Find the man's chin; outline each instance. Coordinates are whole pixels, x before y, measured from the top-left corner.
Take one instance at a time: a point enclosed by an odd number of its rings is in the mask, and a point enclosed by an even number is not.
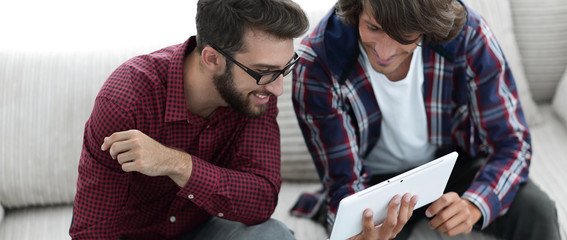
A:
[[[265,113],[267,109],[268,103],[262,104],[256,103],[253,95],[251,95],[251,99],[248,99],[247,105],[246,109],[242,109],[241,113],[246,116],[249,117],[254,118],[258,118],[265,114]]]
[[[267,108],[266,105],[262,105],[260,106],[256,106],[248,109],[244,115],[246,115],[248,117],[254,118],[258,118],[265,114]]]

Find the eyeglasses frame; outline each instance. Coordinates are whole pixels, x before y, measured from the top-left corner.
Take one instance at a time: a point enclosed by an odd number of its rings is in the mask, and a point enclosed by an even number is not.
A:
[[[291,72],[291,69],[298,61],[300,59],[297,53],[295,53],[292,59],[283,69],[274,71],[262,72],[257,72],[247,67],[243,64],[239,62],[215,45],[205,38],[201,37],[202,40],[222,55],[231,61],[243,70],[249,75],[256,80],[256,85],[266,85],[271,83],[275,81],[281,75],[285,76]],[[268,75],[272,75],[272,78],[268,81],[264,83],[259,82],[263,77]]]

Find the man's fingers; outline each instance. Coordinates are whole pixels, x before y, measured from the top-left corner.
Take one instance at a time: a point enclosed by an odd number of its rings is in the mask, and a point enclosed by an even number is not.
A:
[[[118,154],[116,159],[117,159],[120,165],[122,165],[126,163],[131,162],[138,158],[139,156],[139,154],[129,151],[130,152],[125,152]]]
[[[371,209],[365,209],[363,216],[362,232],[353,239],[379,239],[389,239],[396,236],[407,222],[411,216],[418,199],[419,197],[406,193],[403,198],[399,195],[394,196],[389,203],[386,218],[384,222],[378,226],[374,226],[373,213]]]
[[[410,193],[406,193],[402,198],[402,200],[399,212],[397,225],[396,226],[393,231],[393,237],[397,236],[401,231],[405,225],[409,220],[413,214],[413,211],[418,201],[419,197],[416,195],[412,196]]]
[[[372,210],[368,208],[363,212],[363,235],[370,236],[373,231],[374,227],[373,216],[373,212]]]
[[[396,226],[393,230],[393,234],[396,235],[399,233],[411,217],[415,204],[412,204],[412,196],[410,193],[406,193],[402,198],[401,205],[399,209],[399,213]]]
[[[101,151],[106,151],[111,148],[111,147],[114,143],[126,140],[131,138],[133,134],[135,134],[140,131],[136,130],[127,130],[129,131],[116,132],[109,136],[104,138],[103,143],[101,146]]]
[[[413,211],[412,203],[412,195],[409,193],[407,193],[403,196],[399,213],[399,218],[409,218],[409,217]],[[413,204],[414,207],[416,205],[414,204]]]
[[[446,232],[442,232],[445,234],[452,237],[460,234],[467,234],[471,232],[472,230],[472,224],[466,222],[462,222],[459,225],[451,229]]]
[[[124,154],[128,152],[136,151],[136,150],[141,148],[140,141],[140,140],[135,138],[133,139],[128,139],[120,141],[113,143],[109,150],[109,152],[113,159],[118,159],[118,156]]]
[[[453,192],[449,192],[444,194],[438,199],[431,204],[428,208],[425,213],[428,218],[430,218],[436,215],[442,210],[446,207],[450,205],[453,201],[455,201],[460,198],[457,194]]]
[[[108,150],[112,144],[112,143],[109,138],[110,137],[105,137],[103,141],[103,144],[101,146],[101,150],[104,151]]]
[[[407,193],[405,194],[404,194],[401,200],[401,205],[399,209],[398,216],[398,225],[402,225],[403,226],[407,220],[407,216],[411,210],[409,209],[411,198],[411,194]]]
[[[120,166],[124,172],[133,172],[138,170],[138,166],[135,162],[131,161],[127,162],[126,162]]]
[[[471,210],[467,207],[468,203],[464,200],[460,200],[455,202],[450,206],[438,213],[437,216],[430,221],[430,226],[435,229],[439,232],[444,233],[451,236],[464,233],[468,233],[472,230],[473,222]]]
[[[375,230],[373,229],[375,228],[373,218],[373,212],[371,209],[367,208],[368,209],[365,209],[362,215],[363,215],[362,224],[362,232],[350,238],[348,238],[348,240],[369,239],[377,239],[377,234]]]
[[[455,215],[451,218],[443,222],[436,227],[435,228],[438,232],[445,233],[446,233],[454,229],[458,226],[462,224],[467,220],[467,216],[462,214],[458,214],[460,215]]]
[[[380,228],[380,232],[379,236],[391,236],[395,228],[398,223],[398,212],[402,199],[401,195],[397,195],[393,197],[388,206],[388,210],[386,219],[385,220],[382,224]]]
[[[464,220],[462,216],[467,217],[470,215],[467,206],[466,202],[459,199],[451,204],[452,205],[447,206],[436,215],[430,222],[430,226],[435,229],[444,230],[439,232],[444,232],[452,228]]]
[[[414,195],[411,199],[410,205],[410,209],[412,209],[412,211],[410,213],[410,218],[413,213],[413,209],[415,209],[415,207],[417,204],[419,200],[419,196],[418,195]]]

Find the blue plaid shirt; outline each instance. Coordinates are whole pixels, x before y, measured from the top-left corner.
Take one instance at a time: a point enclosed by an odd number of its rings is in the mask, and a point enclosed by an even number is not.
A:
[[[471,186],[462,197],[469,200],[479,208],[483,216],[483,228],[507,211],[521,183],[527,181],[531,154],[530,134],[520,104],[514,79],[497,41],[484,20],[475,12],[468,9],[467,23],[455,39],[445,44],[429,44],[423,47],[424,77],[423,93],[428,125],[428,140],[444,153],[456,150],[471,156],[486,156],[487,162],[480,170]],[[304,194],[292,210],[294,215],[312,216],[325,201],[329,208],[328,221],[332,224],[339,202],[343,198],[368,187],[369,175],[364,165],[364,160],[380,138],[381,113],[364,65],[364,60],[358,49],[358,29],[344,24],[332,10],[302,42],[300,47],[301,57],[293,76],[293,105],[305,140],[323,185],[323,190],[317,195]]]

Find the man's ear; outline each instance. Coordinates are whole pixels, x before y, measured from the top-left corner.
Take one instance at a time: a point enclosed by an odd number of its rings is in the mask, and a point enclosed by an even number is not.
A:
[[[205,46],[207,47],[204,47],[201,53],[201,60],[205,68],[209,69],[211,71],[217,71],[225,64],[221,64],[221,60],[222,58],[220,54],[210,46]]]

